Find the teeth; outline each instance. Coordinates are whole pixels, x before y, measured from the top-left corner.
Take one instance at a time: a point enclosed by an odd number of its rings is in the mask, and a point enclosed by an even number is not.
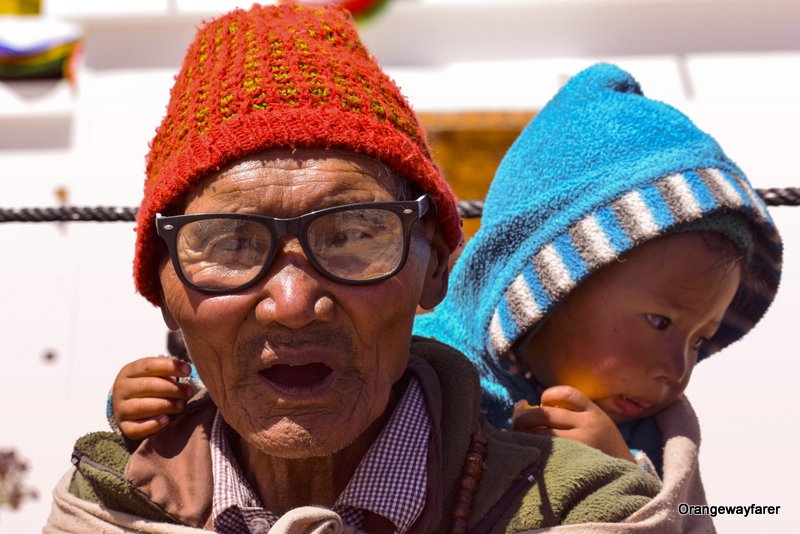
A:
[[[637,400],[625,395],[623,395],[623,398],[634,404],[638,405],[636,406],[641,406]]]

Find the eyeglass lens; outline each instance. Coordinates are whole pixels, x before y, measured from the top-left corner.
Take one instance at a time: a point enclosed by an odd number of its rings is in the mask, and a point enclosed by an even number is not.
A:
[[[307,253],[311,255],[319,268],[329,275],[349,281],[369,281],[392,273],[402,260],[404,243],[403,225],[399,215],[389,210],[377,208],[366,208],[339,211],[319,216],[307,224],[306,233]],[[211,218],[189,222],[181,228],[177,238],[177,248],[180,267],[187,280],[195,286],[208,289],[225,289],[246,285],[260,274],[276,243],[271,231],[265,224],[248,220],[224,218]]]

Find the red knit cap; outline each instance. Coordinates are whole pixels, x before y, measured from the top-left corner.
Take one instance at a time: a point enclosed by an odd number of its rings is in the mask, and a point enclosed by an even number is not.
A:
[[[248,10],[236,10],[203,26],[190,46],[171,93],[167,114],[153,139],[147,161],[144,198],[139,209],[134,275],[138,291],[155,305],[160,303],[158,271],[159,251],[153,218],[193,188],[203,177],[250,154],[273,148],[340,148],[380,160],[430,194],[436,203],[438,221],[452,251],[461,239],[460,221],[453,193],[433,161],[423,131],[408,103],[361,43],[349,13],[336,7],[319,8],[286,3],[275,6],[254,6]]]

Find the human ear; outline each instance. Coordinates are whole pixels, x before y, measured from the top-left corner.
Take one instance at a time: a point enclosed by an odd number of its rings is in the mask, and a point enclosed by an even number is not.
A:
[[[450,251],[442,233],[435,227],[434,234],[428,244],[431,249],[424,283],[420,297],[419,305],[423,308],[427,310],[433,309],[445,296],[448,288],[448,284],[450,267],[449,263],[450,255]]]

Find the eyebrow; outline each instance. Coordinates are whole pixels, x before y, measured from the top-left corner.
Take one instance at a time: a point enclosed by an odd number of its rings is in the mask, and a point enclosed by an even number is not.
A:
[[[697,312],[696,308],[691,306],[685,305],[680,299],[676,297],[672,291],[667,291],[660,287],[659,287],[653,292],[659,300],[672,309],[684,312]],[[692,292],[689,290],[684,290],[688,293]]]

